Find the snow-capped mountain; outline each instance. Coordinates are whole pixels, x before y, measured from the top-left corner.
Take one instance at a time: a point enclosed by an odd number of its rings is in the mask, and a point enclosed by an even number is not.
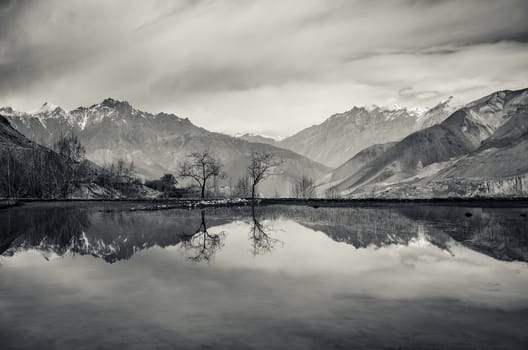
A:
[[[452,110],[450,106],[450,98],[429,109],[416,108],[412,109],[396,106],[392,108],[386,108],[374,105],[370,107],[354,107],[350,110],[342,113],[334,114],[322,123],[305,129],[277,143],[279,147],[286,148],[331,167],[337,167],[363,149],[375,144],[397,141],[411,133],[420,129],[440,122],[448,116]]]
[[[0,107],[0,113],[12,119],[15,123],[19,122],[29,124],[34,123],[36,119],[46,127],[52,119],[60,122],[65,123],[73,130],[78,132],[95,125],[100,124],[107,120],[119,121],[125,118],[155,118],[153,114],[141,111],[134,108],[126,101],[119,101],[111,98],[107,98],[100,103],[87,107],[79,107],[68,112],[68,111],[57,105],[46,102],[36,109],[29,112],[14,111],[11,107]],[[170,115],[177,119],[181,119],[174,115]]]
[[[293,152],[267,144],[252,142],[226,135],[209,131],[193,124],[189,119],[166,113],[155,114],[142,111],[131,106],[128,102],[108,98],[101,102],[87,107],[79,107],[69,112],[59,107],[45,104],[33,114],[16,112],[11,109],[3,108],[10,113],[5,113],[15,128],[30,139],[50,147],[62,134],[75,133],[86,148],[88,159],[102,166],[120,158],[133,161],[140,175],[147,178],[157,178],[166,173],[176,173],[180,162],[191,152],[202,149],[210,149],[222,160],[227,177],[235,182],[245,171],[252,151],[268,151],[284,161],[278,170],[278,175],[271,178],[261,186],[260,191],[268,196],[277,193],[288,193],[291,184],[301,173],[316,178],[330,170],[325,166]]]

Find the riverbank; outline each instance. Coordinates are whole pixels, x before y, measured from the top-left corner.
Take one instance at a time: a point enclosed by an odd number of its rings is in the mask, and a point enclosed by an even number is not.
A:
[[[311,206],[315,208],[322,207],[369,207],[414,204],[427,205],[454,206],[461,206],[472,207],[476,206],[495,207],[528,207],[528,198],[433,198],[411,199],[385,199],[381,198],[363,199],[316,199],[272,198],[261,198],[253,200],[245,198],[200,200],[196,199],[92,199],[78,199],[44,200],[31,198],[12,200],[0,199],[0,209],[27,204],[32,205],[40,203],[94,203],[105,204],[101,211],[105,212],[126,211],[145,211],[179,209],[197,209],[211,207],[245,206],[253,204],[260,205],[296,205]],[[115,207],[111,204],[120,204]]]
[[[127,211],[153,211],[158,210],[181,209],[200,209],[210,207],[219,207],[242,206],[250,205],[253,201],[245,199],[238,198],[240,199],[227,199],[205,200],[181,200],[169,202],[162,202],[158,203],[154,202],[140,204],[132,206]],[[117,210],[111,208],[106,208],[99,211],[106,212],[113,212]],[[257,199],[255,203],[259,202]]]

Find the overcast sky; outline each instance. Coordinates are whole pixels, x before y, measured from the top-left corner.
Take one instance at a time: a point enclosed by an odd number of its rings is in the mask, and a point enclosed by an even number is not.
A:
[[[287,135],[313,124],[320,123],[330,115],[357,106],[379,105],[430,106],[451,95],[460,103],[477,98],[496,90],[528,88],[528,0],[348,0],[176,1],[86,0],[10,1],[0,0],[0,105],[9,105],[21,110],[32,110],[47,101],[70,109],[99,102],[106,97],[128,100],[134,107],[153,112],[173,112],[211,130],[231,133],[248,131],[277,136]]]

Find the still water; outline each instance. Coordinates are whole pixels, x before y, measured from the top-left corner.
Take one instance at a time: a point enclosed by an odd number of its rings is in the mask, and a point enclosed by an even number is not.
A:
[[[102,204],[57,203],[53,204],[32,204],[0,211],[0,349],[383,349],[528,349],[528,206],[523,203],[461,206],[448,205],[387,204],[345,208],[315,208],[303,206],[268,206],[198,210],[126,211],[132,204],[113,204],[111,213]]]

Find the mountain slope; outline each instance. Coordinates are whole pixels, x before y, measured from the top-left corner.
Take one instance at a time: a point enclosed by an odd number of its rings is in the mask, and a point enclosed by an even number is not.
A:
[[[30,197],[49,198],[54,197],[57,193],[57,184],[61,183],[63,177],[64,165],[58,154],[29,140],[19,132],[13,128],[7,118],[0,114],[0,165],[0,197]]]
[[[358,195],[377,192],[381,195],[402,196],[415,195],[426,196],[442,196],[448,193],[455,195],[468,195],[471,189],[484,181],[493,181],[507,177],[523,176],[528,173],[528,158],[526,151],[526,114],[528,103],[528,89],[515,91],[499,91],[469,104],[454,113],[442,123],[414,133],[405,138],[341,183],[336,188],[343,193]]]
[[[512,116],[507,123],[503,125],[475,151],[459,159],[451,166],[440,171],[426,180],[426,184],[434,189],[444,185],[449,184],[450,191],[459,195],[485,196],[492,195],[506,195],[511,196],[528,194],[528,115],[525,111]]]
[[[33,148],[34,143],[29,140],[11,126],[7,118],[0,114],[0,144],[1,146],[0,151],[7,151],[8,146],[9,147],[25,149],[28,148]]]
[[[426,125],[432,125],[445,119],[451,111],[449,104],[450,100],[447,100],[427,111],[411,110],[404,108],[388,109],[375,106],[373,108],[355,107],[346,112],[333,115],[322,123],[303,130],[277,143],[281,147],[292,150],[309,158],[335,168],[342,164],[355,154],[365,148],[375,144],[397,141]]]
[[[328,168],[291,151],[260,143],[253,143],[226,135],[212,132],[194,125],[187,119],[180,118],[175,115],[163,113],[153,114],[135,109],[128,102],[118,101],[110,98],[89,107],[81,107],[69,112],[57,108],[53,109],[49,108],[34,115],[30,114],[10,113],[10,119],[18,130],[33,140],[49,145],[61,134],[75,133],[86,148],[88,159],[100,165],[109,163],[119,158],[133,161],[139,174],[147,178],[155,178],[167,173],[176,173],[179,164],[189,153],[208,148],[221,160],[228,178],[234,182],[242,176],[249,162],[249,157],[252,151],[273,153],[276,158],[284,161],[276,170],[277,175],[270,178],[261,184],[259,190],[268,196],[277,193],[287,193],[293,181],[304,174],[316,178],[327,172]]]
[[[344,179],[350,176],[358,171],[364,166],[380,156],[393,146],[395,145],[395,141],[390,143],[380,144],[376,144],[366,148],[358,153],[353,157],[347,161],[337,168],[332,171],[329,181],[334,182]]]

